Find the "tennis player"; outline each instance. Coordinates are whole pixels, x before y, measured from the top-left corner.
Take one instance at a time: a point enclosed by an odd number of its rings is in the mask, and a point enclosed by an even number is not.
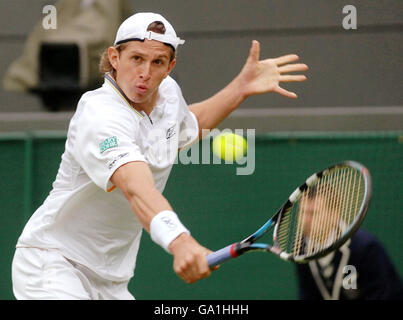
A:
[[[296,98],[296,94],[280,87],[280,82],[306,80],[305,75],[288,75],[283,73],[308,70],[305,64],[291,63],[298,60],[297,55],[288,55],[273,59],[259,61],[260,44],[253,40],[247,61],[238,76],[222,90],[207,100],[188,106],[183,98],[180,87],[169,75],[176,63],[175,55],[179,45],[185,42],[177,36],[171,24],[162,15],[151,13],[138,13],[125,20],[118,29],[114,45],[108,48],[101,60],[101,67],[106,76],[102,87],[84,94],[70,123],[65,148],[53,188],[48,197],[29,220],[17,242],[12,268],[13,289],[16,299],[134,299],[128,289],[128,282],[133,276],[143,228],[150,233],[152,239],[173,256],[173,269],[188,284],[211,275],[205,256],[211,251],[199,244],[191,235],[162,193],[179,149],[185,148],[201,139],[201,129],[213,129],[249,96],[273,91],[289,98]]]

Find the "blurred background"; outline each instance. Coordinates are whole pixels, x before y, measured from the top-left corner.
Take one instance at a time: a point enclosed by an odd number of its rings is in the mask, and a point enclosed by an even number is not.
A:
[[[89,0],[48,1],[36,0],[0,0],[0,174],[0,269],[0,299],[13,299],[11,283],[11,262],[16,241],[29,217],[47,196],[57,172],[66,137],[67,128],[81,94],[102,84],[103,80],[97,69],[99,54],[112,43],[119,24],[128,16],[136,12],[149,11],[161,13],[174,25],[177,34],[187,42],[179,48],[176,67],[172,75],[181,86],[184,96],[189,104],[209,97],[223,87],[237,75],[246,60],[253,38],[261,42],[261,58],[271,58],[290,53],[298,53],[302,62],[309,65],[308,82],[283,85],[300,96],[295,100],[272,94],[252,97],[221,124],[220,128],[256,128],[256,171],[250,176],[236,176],[235,165],[175,165],[166,189],[165,194],[193,234],[201,243],[214,250],[246,236],[253,231],[279,208],[286,197],[308,175],[333,163],[348,159],[360,161],[368,167],[373,177],[374,197],[364,227],[381,240],[399,272],[403,277],[403,173],[403,2],[399,0],[323,1],[314,0],[258,1],[229,0],[225,1]],[[226,264],[209,278],[189,287],[173,274],[171,257],[150,241],[149,235],[144,234],[134,278],[129,286],[136,299],[297,299],[297,287],[294,266],[269,255],[251,255]],[[347,5],[354,5],[357,11],[357,29],[343,29],[343,7]],[[43,12],[45,5],[55,5],[57,12],[57,29],[44,29],[43,21],[50,12]]]

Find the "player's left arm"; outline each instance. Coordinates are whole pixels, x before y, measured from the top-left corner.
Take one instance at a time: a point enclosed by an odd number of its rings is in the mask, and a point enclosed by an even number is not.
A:
[[[202,138],[202,129],[212,129],[216,127],[249,96],[271,92],[275,92],[289,98],[297,98],[296,94],[285,89],[280,86],[280,82],[301,81],[306,81],[306,75],[290,75],[286,73],[308,70],[308,65],[300,63],[292,63],[299,60],[298,56],[294,54],[287,55],[272,59],[259,60],[260,52],[260,45],[258,41],[254,40],[252,44],[248,58],[240,73],[223,89],[209,99],[193,104],[189,106],[190,110],[194,113],[198,120],[199,128],[199,137]]]

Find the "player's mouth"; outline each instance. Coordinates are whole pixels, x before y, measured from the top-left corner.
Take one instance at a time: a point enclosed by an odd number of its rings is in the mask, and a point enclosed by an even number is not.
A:
[[[141,94],[145,94],[148,90],[148,87],[144,85],[139,85],[135,86],[137,92]]]

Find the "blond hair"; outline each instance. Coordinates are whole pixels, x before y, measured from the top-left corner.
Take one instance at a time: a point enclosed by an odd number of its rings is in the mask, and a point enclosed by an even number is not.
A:
[[[101,55],[99,63],[99,70],[102,74],[116,71],[110,62],[108,54],[108,49],[109,48],[105,49]],[[114,47],[119,51],[119,54],[126,46],[126,44],[122,44]]]

